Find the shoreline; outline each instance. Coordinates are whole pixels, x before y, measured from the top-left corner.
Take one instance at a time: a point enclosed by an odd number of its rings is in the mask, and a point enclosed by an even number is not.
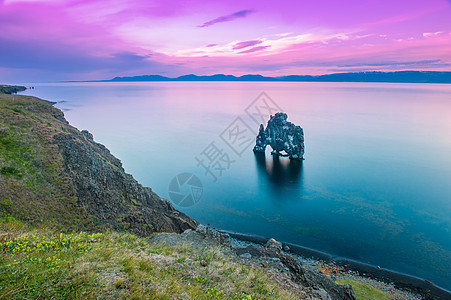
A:
[[[325,252],[294,244],[280,241],[282,244],[289,247],[288,253],[312,259],[319,261],[323,261],[329,264],[332,263],[342,268],[346,271],[358,272],[363,277],[368,277],[388,284],[393,283],[397,288],[410,290],[428,299],[437,299],[433,297],[439,297],[439,299],[451,299],[451,291],[434,284],[426,279],[384,268],[364,263],[348,258],[331,255]],[[233,238],[240,241],[252,243],[264,246],[268,239],[260,236],[245,234],[217,229],[221,233],[229,234]]]
[[[374,278],[387,283],[391,283],[401,288],[405,288],[411,290],[420,295],[425,296],[426,299],[437,299],[436,297],[443,299],[451,299],[451,292],[434,284],[427,280],[387,269],[378,268],[378,267],[363,263],[350,259],[334,256],[324,252],[294,244],[288,243],[283,243],[284,245],[288,245],[290,248],[289,253],[304,257],[310,257],[320,261],[324,261],[328,263],[333,263],[347,270],[356,271],[364,277]],[[263,237],[219,230],[221,232],[229,234],[232,237],[239,240],[255,243],[260,245],[264,245],[268,239]],[[52,105],[52,102],[46,101],[48,104]]]

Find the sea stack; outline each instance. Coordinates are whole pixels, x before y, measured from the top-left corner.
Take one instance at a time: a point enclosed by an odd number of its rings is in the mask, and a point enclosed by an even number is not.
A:
[[[287,156],[291,159],[303,159],[304,151],[304,136],[303,129],[299,126],[287,121],[288,117],[286,113],[278,112],[274,116],[270,116],[270,119],[265,130],[263,124],[260,125],[258,136],[256,138],[256,144],[253,150],[255,152],[264,152],[268,144],[273,149],[272,154],[276,155]],[[281,152],[285,150],[285,153]]]

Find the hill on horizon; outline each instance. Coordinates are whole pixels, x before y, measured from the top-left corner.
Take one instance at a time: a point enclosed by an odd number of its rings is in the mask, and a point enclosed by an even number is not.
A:
[[[102,80],[105,81],[122,82],[131,81],[267,81],[290,82],[383,82],[406,83],[451,83],[451,72],[437,71],[406,71],[384,72],[373,71],[371,72],[336,73],[321,75],[292,75],[273,77],[264,76],[259,74],[250,74],[238,76],[222,74],[206,75],[201,76],[193,74],[184,75],[173,78],[160,75],[146,75],[132,76],[116,77],[110,80]]]

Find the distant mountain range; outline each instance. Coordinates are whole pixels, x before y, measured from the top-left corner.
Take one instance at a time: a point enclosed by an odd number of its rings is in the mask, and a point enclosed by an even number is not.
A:
[[[394,72],[368,72],[346,73],[337,73],[313,76],[311,75],[292,75],[276,77],[268,77],[260,75],[247,75],[239,76],[218,74],[207,76],[198,76],[193,74],[185,75],[174,78],[167,77],[159,75],[146,75],[126,77],[116,77],[110,80],[104,81],[122,82],[137,81],[267,81],[290,82],[386,82],[409,83],[451,83],[451,72],[429,71],[398,71]]]

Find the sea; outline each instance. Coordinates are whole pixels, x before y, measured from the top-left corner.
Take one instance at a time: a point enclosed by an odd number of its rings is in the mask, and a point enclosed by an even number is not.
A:
[[[451,85],[441,84],[288,82],[72,82],[68,83],[27,83],[30,88],[22,94],[33,95],[56,103],[71,124],[81,130],[85,129],[92,133],[96,141],[103,144],[122,161],[124,168],[142,184],[173,203],[175,207],[202,223],[219,229],[270,238],[311,248],[339,257],[351,259],[426,279],[451,291]],[[269,145],[265,154],[257,155],[252,151],[260,124],[265,124],[277,112],[286,112],[289,121],[304,128],[305,154],[302,161],[272,155]]]

